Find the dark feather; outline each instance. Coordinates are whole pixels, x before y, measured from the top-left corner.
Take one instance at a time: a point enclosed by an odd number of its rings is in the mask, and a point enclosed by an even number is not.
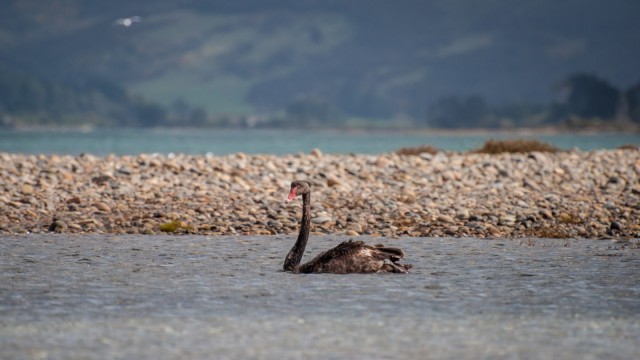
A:
[[[361,241],[350,240],[343,242],[335,247],[318,255],[306,264],[300,265],[301,260],[309,237],[310,227],[310,184],[305,181],[292,181],[288,201],[297,196],[302,196],[303,208],[300,231],[296,242],[285,258],[283,269],[287,271],[306,273],[335,273],[339,274],[354,273],[367,273],[384,272],[407,273],[411,265],[398,263],[405,256],[401,249],[379,245],[370,246]]]
[[[403,265],[398,262],[404,257],[404,253],[399,248],[390,248],[379,246],[370,246],[361,241],[354,241],[350,240],[344,242],[333,248],[318,255],[314,258],[300,267],[299,271],[305,273],[325,272],[336,273],[350,273],[359,272],[363,273],[372,272],[407,272],[411,265]]]

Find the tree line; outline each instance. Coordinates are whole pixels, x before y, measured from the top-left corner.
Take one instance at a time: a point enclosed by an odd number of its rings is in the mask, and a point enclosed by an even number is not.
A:
[[[318,96],[306,96],[292,100],[281,113],[262,117],[217,115],[207,114],[202,108],[193,108],[180,98],[169,106],[163,106],[129,94],[122,86],[103,79],[52,81],[31,72],[24,72],[0,66],[0,126],[24,125],[45,126],[71,126],[88,124],[107,127],[121,126],[140,127],[172,126],[245,126],[282,127],[345,127],[350,116],[330,101]],[[454,129],[471,128],[506,128],[560,125],[575,127],[612,124],[640,124],[640,83],[622,91],[607,81],[593,74],[576,73],[559,82],[556,87],[560,95],[557,101],[544,105],[523,102],[491,107],[481,96],[451,96],[445,97],[426,107],[424,119],[414,118],[409,120],[411,126]]]
[[[581,127],[593,125],[604,125],[615,122],[622,125],[631,123],[640,124],[640,83],[624,90],[619,89],[595,75],[586,73],[576,73],[559,82],[556,87],[560,94],[559,99],[547,105],[538,105],[527,103],[517,103],[499,107],[490,107],[480,96],[471,96],[463,98],[455,97],[443,98],[429,108],[425,120],[430,127],[457,128],[482,127],[486,128],[525,127],[551,125],[564,125],[572,127]]]
[[[624,90],[618,89],[607,81],[595,75],[586,73],[575,73],[560,81],[555,87],[559,94],[559,99],[548,104],[537,104],[526,102],[519,102],[498,106],[491,106],[481,95],[459,96],[447,96],[426,107],[425,116],[420,119],[412,119],[413,126],[452,129],[481,128],[501,128],[534,127],[560,125],[570,127],[602,126],[613,123],[623,126],[633,124],[640,125],[640,83]],[[277,118],[272,124],[286,127],[295,124],[310,124],[314,126],[337,126],[347,117],[330,101],[316,97],[305,97],[294,101],[286,108],[285,115]]]
[[[197,126],[206,124],[207,115],[202,109],[189,107],[184,101],[178,100],[170,107],[163,106],[136,96],[132,96],[120,85],[104,79],[73,79],[62,81],[54,81],[30,72],[22,71],[0,65],[0,126],[74,126],[87,124],[106,127],[122,126],[145,127],[180,125],[185,126]]]

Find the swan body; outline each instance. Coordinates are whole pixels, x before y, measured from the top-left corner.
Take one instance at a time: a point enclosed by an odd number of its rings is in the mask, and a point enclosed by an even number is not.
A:
[[[285,258],[283,270],[298,273],[335,273],[339,274],[356,273],[371,273],[384,272],[407,273],[412,265],[398,263],[404,256],[403,250],[397,248],[387,247],[380,245],[367,245],[362,241],[346,241],[331,249],[321,253],[305,264],[300,264],[308,240],[310,228],[310,185],[307,181],[296,180],[291,183],[291,189],[287,200],[291,201],[297,196],[301,195],[303,199],[303,211],[300,232],[296,242]]]

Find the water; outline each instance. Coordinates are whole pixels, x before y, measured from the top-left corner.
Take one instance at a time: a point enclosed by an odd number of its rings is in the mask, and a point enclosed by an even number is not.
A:
[[[65,235],[0,236],[0,358],[192,358],[301,359],[497,358],[632,359],[640,352],[640,245],[637,239],[625,244],[599,240],[493,240],[434,238],[408,238],[394,239],[364,238],[371,243],[382,242],[403,248],[414,267],[412,274],[333,275],[329,274],[296,275],[279,271],[283,260],[294,236],[246,237]],[[315,236],[311,241],[306,258],[345,239],[341,237]]]
[[[308,152],[312,149],[318,148],[327,153],[367,153],[371,154],[395,151],[402,147],[425,145],[430,145],[442,150],[463,151],[479,148],[488,139],[511,139],[515,138],[536,139],[553,144],[563,149],[579,148],[583,150],[604,149],[612,149],[627,144],[640,144],[640,134],[564,134],[552,135],[506,134],[447,135],[430,133],[425,131],[407,132],[301,131],[188,129],[182,130],[160,130],[125,129],[119,130],[67,131],[0,131],[0,152],[25,153],[33,154],[42,153],[72,154],[87,153],[102,155],[112,154],[169,153],[201,154],[212,153],[220,155],[239,152],[254,153],[286,154],[300,152]]]

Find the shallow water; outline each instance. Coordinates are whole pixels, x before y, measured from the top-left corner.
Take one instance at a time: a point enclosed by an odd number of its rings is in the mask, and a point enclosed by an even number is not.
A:
[[[637,239],[630,244],[585,240],[501,240],[418,238],[385,239],[363,238],[370,243],[382,242],[403,248],[414,267],[412,274],[332,275],[296,275],[280,271],[282,261],[293,240],[291,236],[246,237],[72,235],[0,236],[0,358],[290,358],[355,359],[382,358],[636,358],[640,351],[640,252]],[[309,256],[346,239],[341,237],[313,237],[307,251]]]

